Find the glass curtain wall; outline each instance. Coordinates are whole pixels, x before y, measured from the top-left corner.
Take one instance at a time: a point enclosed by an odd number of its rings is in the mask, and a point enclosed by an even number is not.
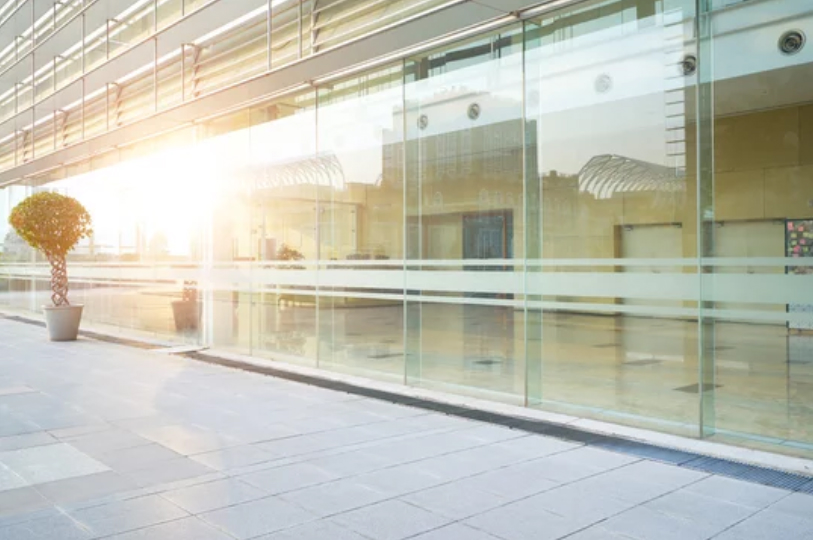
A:
[[[532,403],[571,414],[596,416],[641,425],[658,425],[685,435],[698,432],[698,293],[695,176],[686,142],[687,126],[695,120],[689,96],[694,92],[694,77],[679,70],[689,44],[694,2],[665,3],[653,0],[586,2],[571,10],[556,12],[526,25],[526,111],[538,172],[527,179],[536,197],[528,215],[540,232],[533,246],[538,260],[528,260],[528,289],[534,337],[542,342],[529,374],[529,398]]]
[[[523,402],[525,371],[523,295],[524,221],[523,198],[523,27],[514,26],[405,61],[406,202],[406,294],[407,384],[456,389],[502,400]]]
[[[813,8],[798,0],[761,0],[700,3],[687,0],[606,0],[581,3],[364,72],[205,122],[169,140],[131,147],[0,191],[0,211],[5,217],[16,202],[35,189],[56,189],[78,196],[95,215],[97,234],[77,251],[69,269],[89,327],[135,331],[243,353],[696,437],[813,457],[813,263],[813,65]],[[33,313],[45,301],[47,270],[1,223],[0,310]],[[194,322],[179,327],[178,308]]]

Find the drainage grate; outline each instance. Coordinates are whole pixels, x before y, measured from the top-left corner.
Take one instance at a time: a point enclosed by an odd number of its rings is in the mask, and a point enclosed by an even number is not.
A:
[[[810,478],[805,476],[773,470],[751,465],[710,457],[702,456],[681,465],[687,468],[734,478],[764,485],[794,491],[799,491],[813,482]]]
[[[595,444],[595,445],[605,449],[617,452],[676,465],[682,465],[696,459],[698,454],[656,446],[646,443],[622,439],[612,438]]]
[[[813,495],[813,480],[810,480],[810,481],[802,485],[797,491],[810,494]]]
[[[695,383],[687,386],[675,388],[672,390],[681,392],[697,394],[699,391],[699,384]],[[709,391],[713,389],[720,388],[723,386],[721,385],[713,385],[708,383],[704,383],[703,387],[703,391]]]

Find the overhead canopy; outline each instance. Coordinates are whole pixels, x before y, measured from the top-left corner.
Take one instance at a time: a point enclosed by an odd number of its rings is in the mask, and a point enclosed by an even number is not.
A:
[[[610,198],[616,193],[645,191],[668,192],[676,192],[685,190],[685,171],[681,168],[674,168],[616,155],[607,154],[595,156],[590,159],[578,173],[579,191],[589,193],[600,199]]]

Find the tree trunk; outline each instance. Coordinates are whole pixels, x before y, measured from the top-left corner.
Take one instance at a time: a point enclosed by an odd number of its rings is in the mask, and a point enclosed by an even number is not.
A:
[[[54,306],[59,306],[70,305],[67,297],[68,293],[68,281],[66,263],[65,257],[50,257],[49,261],[51,265],[51,288],[52,292],[51,299]]]

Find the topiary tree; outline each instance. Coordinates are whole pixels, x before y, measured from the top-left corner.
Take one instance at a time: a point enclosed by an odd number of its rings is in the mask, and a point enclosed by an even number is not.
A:
[[[20,202],[11,212],[9,222],[19,236],[33,248],[42,252],[51,265],[51,277],[52,301],[55,306],[70,305],[68,298],[68,282],[66,264],[66,256],[80,240],[92,234],[91,217],[85,208],[76,199],[53,192],[39,192]]]

